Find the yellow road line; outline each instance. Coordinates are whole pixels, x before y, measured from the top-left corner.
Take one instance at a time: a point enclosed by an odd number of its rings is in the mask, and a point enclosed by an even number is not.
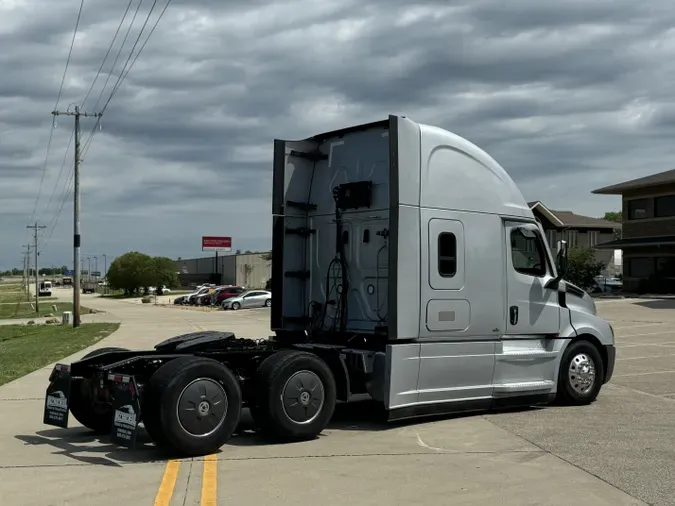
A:
[[[201,497],[201,506],[216,506],[217,502],[217,459],[216,455],[212,454],[205,457],[204,462]]]
[[[180,461],[176,460],[169,460],[167,463],[161,484],[155,499],[154,506],[169,506],[174,489],[180,466]]]

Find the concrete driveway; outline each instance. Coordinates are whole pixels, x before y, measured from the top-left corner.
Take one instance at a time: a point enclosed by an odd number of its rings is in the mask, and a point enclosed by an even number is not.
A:
[[[367,403],[342,406],[328,430],[316,441],[285,445],[267,445],[252,430],[246,417],[239,433],[213,457],[166,462],[141,430],[141,447],[132,451],[117,447],[74,424],[67,431],[42,425],[42,408],[49,367],[0,388],[0,493],[14,505],[225,504],[294,505],[299,503],[328,505],[433,504],[485,505],[494,502],[510,505],[567,505],[574,502],[602,505],[672,504],[674,466],[673,411],[675,366],[666,355],[675,352],[675,339],[666,322],[675,321],[675,311],[646,306],[649,301],[600,303],[601,312],[613,320],[619,337],[619,360],[613,383],[605,388],[596,404],[581,409],[551,408],[481,416],[466,416],[426,423],[383,425],[376,422]],[[241,337],[267,337],[269,310],[203,312],[132,304],[84,296],[83,304],[106,312],[96,318],[122,322],[120,330],[98,345],[146,348],[167,337],[197,329],[231,330]]]

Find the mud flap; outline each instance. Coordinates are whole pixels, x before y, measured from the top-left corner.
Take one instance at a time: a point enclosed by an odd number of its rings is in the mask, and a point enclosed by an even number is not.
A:
[[[141,419],[140,399],[137,384],[134,377],[129,375],[120,375],[110,374],[107,378],[115,384],[112,403],[114,411],[114,416],[112,430],[110,437],[112,443],[131,448],[135,447],[138,425]]]
[[[68,424],[70,391],[71,376],[70,373],[70,366],[65,364],[56,364],[49,378],[50,383],[47,388],[43,416],[43,424],[64,428],[67,428]]]

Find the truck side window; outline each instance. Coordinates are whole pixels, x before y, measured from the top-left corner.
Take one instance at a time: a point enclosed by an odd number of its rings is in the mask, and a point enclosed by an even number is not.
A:
[[[443,232],[438,235],[438,270],[441,277],[453,277],[457,271],[457,243],[456,236],[452,233]]]
[[[512,263],[515,270],[520,273],[531,276],[541,277],[547,274],[547,268],[545,252],[541,239],[537,233],[529,229],[522,227],[511,230],[511,245]]]

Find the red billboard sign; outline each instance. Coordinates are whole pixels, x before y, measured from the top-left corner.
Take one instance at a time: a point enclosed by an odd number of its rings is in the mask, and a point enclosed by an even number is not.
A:
[[[202,251],[224,251],[228,252],[231,251],[232,241],[232,237],[208,236],[202,236]]]

